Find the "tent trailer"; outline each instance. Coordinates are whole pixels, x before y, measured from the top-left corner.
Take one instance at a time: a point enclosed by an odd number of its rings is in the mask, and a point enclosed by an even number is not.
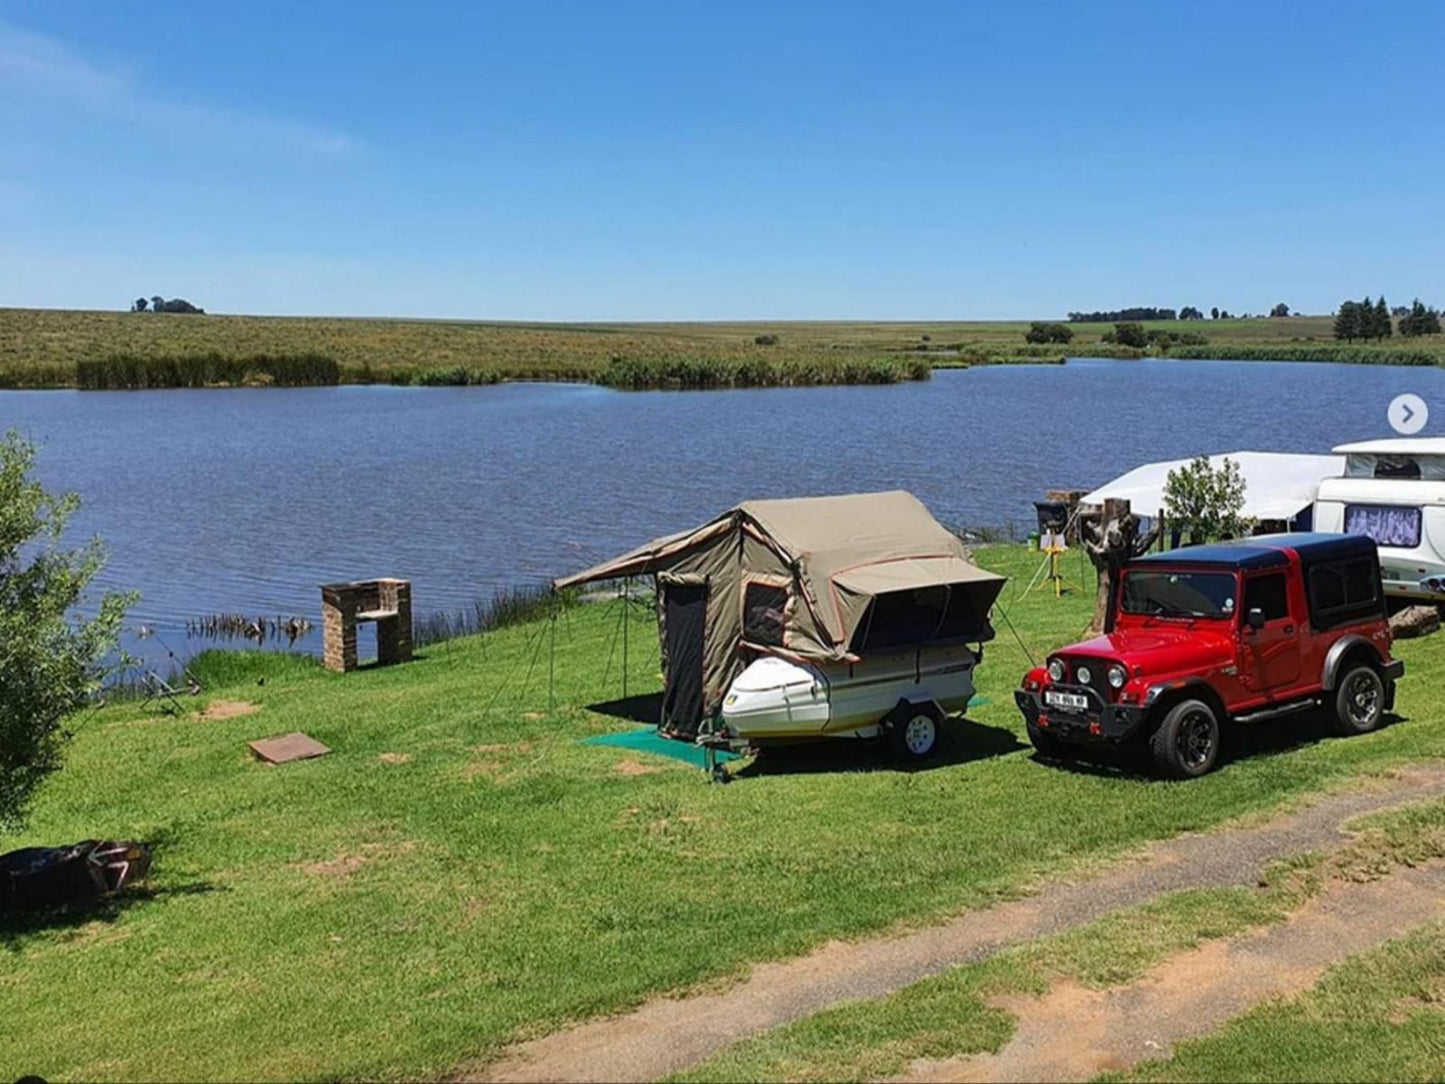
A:
[[[872,737],[891,731],[904,752],[920,757],[932,751],[941,717],[968,704],[983,644],[994,636],[988,614],[1005,580],[975,566],[962,542],[936,521],[919,499],[904,491],[746,502],[703,526],[654,540],[618,558],[555,582],[558,588],[632,576],[654,577],[664,684],[660,725],[665,734],[687,740],[722,740],[754,745],[832,737]]]
[[[1345,457],[1344,476],[1325,480],[1319,487],[1314,514],[1316,530],[1365,535],[1377,543],[1386,596],[1436,603],[1445,602],[1445,438],[1389,438],[1341,445],[1333,450]]]

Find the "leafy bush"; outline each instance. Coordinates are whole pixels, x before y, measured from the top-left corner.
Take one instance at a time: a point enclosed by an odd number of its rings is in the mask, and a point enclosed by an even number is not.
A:
[[[1033,322],[1024,336],[1026,342],[1031,344],[1070,343],[1073,339],[1073,331],[1063,323]]]
[[[1135,322],[1115,323],[1112,341],[1120,345],[1144,349],[1149,345],[1149,339],[1142,324]]]
[[[1237,462],[1226,457],[1216,469],[1208,456],[1199,456],[1187,464],[1168,473],[1164,492],[1165,514],[1172,527],[1182,530],[1192,542],[1200,542],[1246,535],[1253,522],[1242,515],[1246,485]]]

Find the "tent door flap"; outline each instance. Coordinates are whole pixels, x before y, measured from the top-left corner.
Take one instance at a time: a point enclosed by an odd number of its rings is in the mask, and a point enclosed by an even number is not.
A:
[[[663,730],[679,737],[691,738],[696,736],[703,713],[703,688],[705,625],[708,588],[706,583],[664,582],[659,584],[663,597],[667,665],[660,725]]]

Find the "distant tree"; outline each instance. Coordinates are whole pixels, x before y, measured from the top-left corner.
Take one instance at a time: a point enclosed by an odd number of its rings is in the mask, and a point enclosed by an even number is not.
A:
[[[165,304],[165,299],[159,295],[151,297],[152,310],[157,312],[162,311]]]
[[[1115,323],[1114,330],[1114,341],[1120,345],[1141,348],[1147,347],[1149,341],[1148,336],[1142,324],[1137,322]]]
[[[1355,339],[1363,336],[1361,325],[1360,305],[1353,301],[1344,301],[1338,307],[1333,326],[1333,337],[1338,340],[1344,340],[1351,343]]]
[[[1417,297],[1412,305],[1399,320],[1399,333],[1404,337],[1411,337],[1441,333],[1441,326],[1438,311],[1432,307],[1426,307]]]
[[[183,299],[178,298],[168,300],[154,299],[153,310],[159,312],[189,314],[204,314],[204,310]]]
[[[1117,310],[1086,312],[1068,312],[1067,317],[1070,322],[1086,322],[1105,323],[1127,321],[1175,320],[1179,317],[1175,310],[1166,308],[1146,307],[1135,307]]]
[[[757,345],[769,346],[776,345],[779,340],[777,335],[770,333],[756,335],[753,342]]]
[[[1378,299],[1373,311],[1372,328],[1375,338],[1380,341],[1393,336],[1393,324],[1387,304],[1383,296]]]
[[[1287,304],[1281,302],[1274,305],[1269,314],[1270,318],[1282,318],[1290,316],[1290,310]]]
[[[1391,307],[1391,316],[1397,318],[1401,318],[1409,315],[1411,310],[1405,306],[1400,305]]]
[[[1215,306],[1211,308],[1211,319],[1217,320],[1220,319],[1220,311],[1219,307]]]
[[[1026,342],[1035,344],[1068,343],[1073,340],[1074,334],[1072,330],[1064,324],[1055,322],[1032,322],[1028,331],[1024,335]]]
[[[1233,318],[1227,310],[1221,309],[1220,312],[1219,318],[1227,320]]]
[[[99,540],[75,551],[61,548],[61,535],[79,503],[77,496],[49,494],[31,477],[35,449],[13,431],[0,438],[0,826],[18,824],[43,777],[60,768],[67,719],[84,706],[99,686],[102,661],[115,646],[124,612],[135,596],[104,594],[87,617],[73,612],[104,563]]]
[[[148,304],[148,300],[143,297],[139,297],[133,302],[131,312],[143,312],[147,310]]]
[[[1179,310],[1179,320],[1203,320],[1203,314],[1197,307],[1191,306],[1185,306]]]
[[[1238,463],[1226,457],[1216,470],[1208,456],[1199,456],[1184,466],[1168,472],[1164,493],[1164,513],[1172,528],[1180,529],[1193,542],[1242,537],[1252,526],[1252,521],[1243,516],[1246,486]]]

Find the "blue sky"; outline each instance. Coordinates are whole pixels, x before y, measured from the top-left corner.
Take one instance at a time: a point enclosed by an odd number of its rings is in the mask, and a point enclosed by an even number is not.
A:
[[[405,315],[519,319],[1020,318],[1141,304],[1263,311],[1277,300],[1316,313],[1363,293],[1441,301],[1445,6],[1437,3],[753,3],[343,2],[196,4],[0,0],[0,305],[115,308],[141,293],[188,297],[212,311]]]

